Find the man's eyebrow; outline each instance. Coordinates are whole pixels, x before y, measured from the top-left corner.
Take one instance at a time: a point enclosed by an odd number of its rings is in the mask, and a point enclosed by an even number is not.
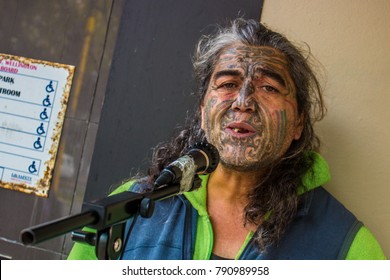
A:
[[[255,71],[258,73],[259,73],[264,76],[269,77],[275,80],[284,87],[286,86],[285,80],[282,77],[282,76],[274,71],[267,69],[261,68],[259,68]]]
[[[240,71],[236,70],[223,70],[216,72],[214,75],[214,80],[215,80],[221,77],[226,76],[242,76],[242,73]]]

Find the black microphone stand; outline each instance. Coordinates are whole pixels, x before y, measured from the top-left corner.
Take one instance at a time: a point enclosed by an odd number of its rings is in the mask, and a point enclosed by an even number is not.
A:
[[[91,202],[83,203],[83,211],[79,214],[66,217],[22,230],[20,236],[21,242],[25,245],[30,245],[39,243],[67,233],[87,226],[96,230],[96,233],[81,231],[73,232],[72,238],[74,241],[86,243],[95,246],[97,259],[119,259],[124,245],[124,234],[126,221],[138,213],[143,217],[148,218],[152,216],[154,209],[154,204],[155,200],[161,200],[180,193],[180,183],[173,183],[175,184],[165,185],[146,193],[137,193],[128,191],[107,197],[103,199]],[[199,177],[195,176],[192,190],[198,188],[200,185]]]

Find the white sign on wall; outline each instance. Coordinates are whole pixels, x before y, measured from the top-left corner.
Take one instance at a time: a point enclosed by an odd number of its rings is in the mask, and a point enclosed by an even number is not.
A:
[[[55,63],[4,54],[0,54],[0,187],[37,195],[43,197],[47,197],[49,190],[68,100],[74,71],[74,66]]]

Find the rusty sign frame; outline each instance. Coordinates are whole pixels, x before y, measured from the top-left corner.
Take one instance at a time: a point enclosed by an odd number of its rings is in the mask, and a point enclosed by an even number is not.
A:
[[[0,53],[0,187],[29,194],[34,194],[40,197],[48,197],[59,145],[60,139],[71,87],[75,66]],[[30,138],[36,141],[29,141]]]

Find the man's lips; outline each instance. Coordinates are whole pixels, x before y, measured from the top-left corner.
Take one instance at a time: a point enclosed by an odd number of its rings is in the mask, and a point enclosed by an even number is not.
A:
[[[251,124],[244,122],[233,122],[226,125],[225,130],[228,133],[236,137],[246,137],[254,135],[257,131],[256,130]]]

